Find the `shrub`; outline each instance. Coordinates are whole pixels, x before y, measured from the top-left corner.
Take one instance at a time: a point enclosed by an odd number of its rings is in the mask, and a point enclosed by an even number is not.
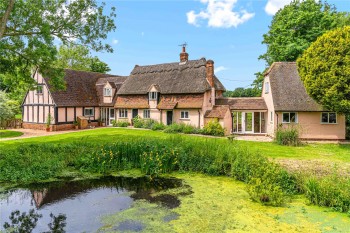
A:
[[[132,119],[133,125],[135,128],[142,128],[143,124],[142,118],[139,117],[141,116],[136,116],[136,117]]]
[[[202,132],[204,133],[202,134],[217,136],[224,136],[225,132],[224,128],[222,127],[217,119],[210,120],[204,127]]]
[[[182,123],[173,123],[165,128],[164,132],[169,133],[181,133],[190,134],[198,132],[196,127],[193,126],[188,124]]]
[[[162,123],[158,122],[156,122],[152,125],[151,129],[154,130],[163,130],[167,127]]]
[[[113,126],[116,127],[125,127],[129,126],[129,122],[126,120],[118,120],[120,121],[113,120],[112,123]]]
[[[297,146],[299,146],[301,143],[299,137],[299,131],[297,127],[292,125],[290,126],[285,127],[281,125],[279,125],[276,131],[275,136],[275,142],[280,145]]]

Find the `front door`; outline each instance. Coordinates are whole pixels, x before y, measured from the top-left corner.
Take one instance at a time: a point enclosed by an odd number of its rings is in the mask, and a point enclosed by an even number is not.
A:
[[[167,111],[167,125],[171,125],[173,120],[173,111]]]
[[[109,125],[112,125],[112,121],[115,120],[115,109],[113,108],[109,108]]]
[[[138,116],[138,109],[132,109],[132,118],[136,118],[134,117]]]

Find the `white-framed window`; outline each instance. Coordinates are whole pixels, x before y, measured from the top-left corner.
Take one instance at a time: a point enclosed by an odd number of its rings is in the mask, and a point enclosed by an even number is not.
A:
[[[270,85],[269,87],[269,82],[265,82],[265,94],[268,94],[269,93]]]
[[[180,118],[181,119],[189,119],[189,112],[187,111],[181,111]]]
[[[119,118],[127,118],[128,117],[128,113],[127,109],[119,109]]]
[[[298,121],[297,113],[295,112],[286,112],[282,113],[282,122],[285,123],[297,123]]]
[[[38,86],[37,84],[36,90],[36,94],[43,94],[43,85],[39,84]]]
[[[336,124],[337,122],[337,114],[334,112],[322,112],[321,117],[321,123],[324,124]]]
[[[143,118],[148,119],[150,118],[150,110],[149,109],[145,109],[144,111],[143,109]]]
[[[94,109],[92,108],[85,108],[84,111],[84,116],[91,117],[89,116],[94,116]]]
[[[149,92],[149,100],[157,100],[158,94],[158,92]]]
[[[104,93],[103,91],[104,95],[105,96],[112,96],[112,89],[110,88],[104,88]]]

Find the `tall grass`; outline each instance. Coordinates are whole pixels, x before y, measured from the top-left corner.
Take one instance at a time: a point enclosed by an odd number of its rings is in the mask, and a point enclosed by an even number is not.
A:
[[[287,126],[279,125],[276,131],[275,136],[275,142],[280,145],[297,146],[299,146],[301,143],[299,137],[299,130],[296,126],[290,125]]]

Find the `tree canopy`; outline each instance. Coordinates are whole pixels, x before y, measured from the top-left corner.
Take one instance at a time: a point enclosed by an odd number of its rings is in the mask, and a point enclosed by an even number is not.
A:
[[[224,92],[224,96],[227,97],[254,97],[259,96],[261,95],[261,91],[259,89],[255,88],[248,88],[238,87],[232,91],[228,91]]]
[[[63,0],[9,0],[5,1],[0,1],[0,74],[20,77],[24,80],[30,81],[30,75],[34,69],[40,68],[40,72],[51,77],[51,84],[56,87],[63,87],[62,79],[63,75],[62,69],[58,69],[54,64],[57,58],[57,52],[56,45],[60,42],[64,44],[81,44],[93,50],[98,51],[104,50],[108,52],[113,51],[110,45],[102,43],[102,40],[107,38],[107,34],[116,28],[114,21],[115,16],[115,8],[110,9],[108,16],[104,14],[104,4],[98,5],[96,0],[74,0],[69,1]]]
[[[346,26],[328,32],[318,38],[304,53],[297,61],[298,70],[302,80],[309,95],[326,108],[333,111],[350,114],[350,26]]]
[[[267,45],[267,52],[259,57],[259,59],[264,59],[269,66],[274,62],[283,61],[294,61],[320,36],[329,30],[347,25],[350,25],[350,18],[348,13],[342,12],[337,12],[336,7],[320,1],[310,0],[293,0],[290,4],[278,11],[273,18],[268,32],[264,34],[262,43]]]
[[[111,70],[108,65],[104,62],[100,61],[98,57],[92,57],[88,48],[84,46],[78,45],[74,45],[68,46],[62,45],[59,49],[58,54],[58,58],[56,62],[56,66],[59,67],[68,68],[76,70],[90,71],[95,72],[106,73]]]

